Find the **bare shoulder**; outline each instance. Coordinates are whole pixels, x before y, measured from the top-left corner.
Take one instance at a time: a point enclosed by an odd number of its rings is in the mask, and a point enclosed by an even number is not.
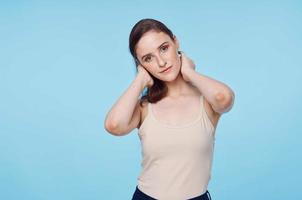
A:
[[[217,112],[213,109],[211,105],[206,99],[207,98],[203,98],[204,100],[204,106],[205,110],[208,115],[208,116],[215,128],[216,128],[216,127],[221,116],[221,114]]]

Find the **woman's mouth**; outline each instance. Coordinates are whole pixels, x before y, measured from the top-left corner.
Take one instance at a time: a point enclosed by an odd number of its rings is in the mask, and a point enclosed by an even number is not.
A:
[[[171,71],[172,66],[169,67],[159,73],[169,73],[167,72]]]

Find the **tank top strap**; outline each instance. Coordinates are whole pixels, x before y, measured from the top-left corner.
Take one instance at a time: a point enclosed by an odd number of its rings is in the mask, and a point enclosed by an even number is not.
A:
[[[199,98],[200,102],[200,105],[203,105],[203,95],[201,94]]]
[[[149,101],[147,106],[148,110],[147,108],[148,112],[147,115],[150,115],[151,113],[151,103]]]
[[[153,113],[152,107],[152,103],[148,102],[148,111],[147,115],[153,119],[155,119],[156,121],[156,119]]]
[[[147,124],[151,123],[146,121],[149,121],[150,115],[152,115],[151,110],[151,103],[149,102],[148,101],[146,107],[147,105],[147,113],[145,117],[140,126],[139,130],[144,129],[141,127],[147,126],[144,124],[148,123]]]
[[[204,98],[202,94],[200,96],[200,104],[203,111],[204,108]]]
[[[208,125],[209,126],[213,129],[215,129],[212,122],[211,121],[206,111],[204,104],[204,96],[202,95],[200,95],[201,105],[201,109],[202,117],[204,120]]]
[[[200,95],[199,100],[199,105],[200,105],[199,109],[198,118],[201,118],[203,114],[202,107],[203,109],[203,99],[202,95]]]

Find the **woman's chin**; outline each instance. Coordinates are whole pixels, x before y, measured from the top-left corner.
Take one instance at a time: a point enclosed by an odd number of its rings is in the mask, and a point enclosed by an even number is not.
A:
[[[165,82],[172,82],[179,78],[183,78],[181,77],[181,73],[179,71],[178,73],[176,72],[172,73],[170,73],[170,74],[163,77],[161,77],[161,80]]]

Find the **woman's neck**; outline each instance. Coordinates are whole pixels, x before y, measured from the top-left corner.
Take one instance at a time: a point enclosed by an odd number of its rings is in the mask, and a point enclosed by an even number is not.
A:
[[[179,73],[176,79],[171,82],[165,82],[166,86],[167,84],[168,90],[167,97],[176,98],[180,97],[185,95],[192,94],[192,95],[198,93],[197,88],[193,88],[195,87],[190,84],[190,83],[185,81],[182,76],[181,73]]]

